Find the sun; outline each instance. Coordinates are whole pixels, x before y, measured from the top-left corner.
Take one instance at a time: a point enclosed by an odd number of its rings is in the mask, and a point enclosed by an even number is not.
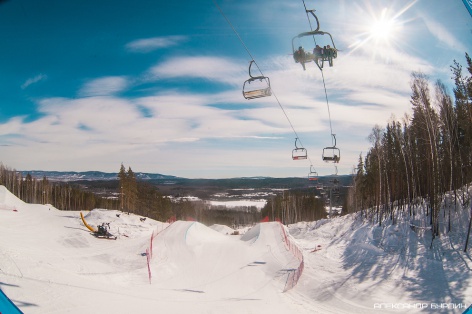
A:
[[[374,20],[370,28],[369,33],[371,38],[376,41],[383,41],[387,42],[391,39],[394,34],[396,26],[394,19],[390,19],[386,17],[387,9],[385,8],[382,12],[379,18]]]
[[[374,56],[382,56],[388,59],[391,54],[395,52],[397,48],[401,47],[402,43],[402,36],[405,36],[403,26],[407,21],[401,18],[403,14],[409,10],[418,0],[410,0],[405,6],[399,9],[393,7],[387,8],[377,8],[374,2],[366,2],[356,16],[358,23],[354,25],[353,29],[355,33],[352,37],[354,41],[349,46],[351,53],[359,49],[372,54]]]

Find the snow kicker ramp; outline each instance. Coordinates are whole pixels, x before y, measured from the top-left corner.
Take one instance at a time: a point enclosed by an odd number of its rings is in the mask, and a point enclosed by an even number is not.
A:
[[[264,223],[258,224],[241,237],[224,235],[197,222],[191,222],[177,221],[159,235],[155,241],[151,265],[152,269],[152,284],[164,288],[185,292],[211,295],[218,298],[239,299],[255,298],[268,289],[273,291],[282,292],[289,272],[299,266],[300,262],[291,252],[287,251],[283,239],[282,225],[278,223]]]

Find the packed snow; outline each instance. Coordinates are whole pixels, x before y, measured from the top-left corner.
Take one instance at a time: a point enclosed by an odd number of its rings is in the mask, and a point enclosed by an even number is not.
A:
[[[50,205],[25,204],[0,185],[0,288],[20,310],[26,313],[253,313],[261,314],[316,313],[463,313],[472,301],[472,260],[470,254],[462,251],[470,211],[457,209],[451,216],[458,227],[431,244],[430,232],[419,219],[411,226],[409,220],[401,216],[394,225],[387,220],[380,226],[361,217],[359,213],[315,222],[301,222],[288,227],[276,222],[260,223],[235,235],[233,229],[220,225],[208,226],[192,221],[177,221],[171,224],[113,210],[96,209],[83,212],[86,222],[94,228],[103,222],[110,223],[110,232],[117,236],[116,240],[95,238],[83,224],[79,212],[58,210]],[[289,275],[299,268],[304,263],[302,275],[292,289],[286,290]],[[290,249],[284,236],[294,244]],[[293,253],[299,249],[302,257]]]

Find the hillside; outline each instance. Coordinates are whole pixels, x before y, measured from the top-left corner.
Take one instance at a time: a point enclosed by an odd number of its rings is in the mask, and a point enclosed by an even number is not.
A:
[[[84,213],[88,223],[94,226],[107,221],[118,240],[104,240],[93,237],[80,220],[79,212],[60,211],[47,205],[25,204],[0,185],[0,271],[2,275],[0,288],[24,313],[80,313],[89,312],[122,313],[229,313],[378,313],[380,308],[386,313],[413,313],[422,312],[447,313],[462,313],[472,300],[472,268],[471,249],[466,253],[462,252],[469,214],[468,208],[456,208],[452,214],[456,229],[434,241],[432,248],[423,205],[418,203],[416,219],[399,215],[397,224],[393,225],[387,220],[375,225],[357,214],[313,222],[303,222],[285,227],[275,222],[257,224],[253,228],[240,230],[241,235],[227,235],[228,229],[217,226],[213,229],[197,222],[178,221],[171,225],[148,219],[141,221],[139,216],[97,209]],[[301,251],[304,265],[302,275],[292,288],[285,292],[291,275],[302,263],[295,253],[298,247]],[[154,239],[150,254],[146,255],[153,233]],[[288,234],[289,246],[284,239],[284,229]],[[147,256],[152,257],[147,267]]]

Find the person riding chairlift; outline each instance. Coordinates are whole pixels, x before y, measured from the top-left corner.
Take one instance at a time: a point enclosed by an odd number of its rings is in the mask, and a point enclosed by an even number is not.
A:
[[[327,45],[325,53],[328,58],[330,57],[332,58],[334,54],[334,49],[329,46],[331,45]]]
[[[296,62],[303,62],[305,58],[306,53],[305,52],[302,46],[301,46],[295,52],[294,54],[294,58]]]
[[[318,63],[318,59],[323,56],[323,50],[319,45],[315,45],[317,46],[313,49],[314,60],[317,64]]]

